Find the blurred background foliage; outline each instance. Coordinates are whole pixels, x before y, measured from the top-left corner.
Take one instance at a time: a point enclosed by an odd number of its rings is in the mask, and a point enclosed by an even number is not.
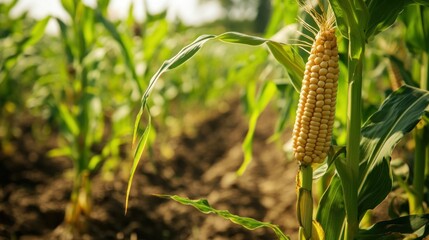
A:
[[[31,131],[35,139],[42,141],[59,132],[58,146],[49,152],[49,156],[68,156],[80,173],[89,178],[100,173],[108,180],[112,180],[118,171],[123,171],[121,177],[128,177],[131,161],[131,143],[135,117],[139,109],[142,95],[151,77],[166,59],[170,58],[199,35],[238,31],[290,43],[297,39],[306,40],[296,34],[301,28],[296,16],[308,17],[298,10],[298,2],[291,0],[198,0],[201,5],[216,1],[222,8],[219,19],[194,26],[186,25],[179,19],[169,20],[167,10],[155,13],[130,5],[125,19],[116,19],[110,16],[108,9],[110,0],[96,1],[95,6],[90,6],[79,0],[62,0],[61,4],[69,16],[65,20],[50,15],[42,19],[34,19],[25,11],[14,15],[10,14],[19,1],[0,1],[0,148],[5,155],[13,155],[18,147],[12,145],[10,140],[20,138],[23,131]],[[155,129],[162,129],[162,136],[153,131],[149,141],[149,147],[156,141],[162,145],[165,139],[179,135],[184,131],[193,131],[187,122],[198,114],[207,114],[211,109],[228,106],[228,101],[239,99],[244,107],[244,114],[251,115],[251,107],[257,99],[258,90],[268,81],[274,82],[277,90],[270,106],[277,110],[278,122],[273,128],[273,139],[278,139],[283,130],[292,126],[298,95],[290,83],[289,77],[283,67],[275,61],[266,49],[213,42],[208,44],[193,58],[179,68],[161,77],[149,101]],[[411,6],[402,20],[369,43],[365,62],[363,96],[364,101],[363,122],[369,117],[392,90],[388,69],[392,61],[399,65],[403,73],[413,79],[418,79],[419,69],[414,69],[412,64],[420,59],[408,51],[407,46],[418,52],[412,41],[404,42],[405,24],[413,21],[408,12],[414,11]],[[340,46],[341,70],[339,85],[337,116],[334,133],[337,145],[344,145],[347,101],[346,94],[345,44]],[[174,150],[168,144],[160,147],[166,156],[170,156]],[[56,24],[58,32],[46,33],[48,24]],[[31,129],[21,129],[19,124],[23,121],[31,121]],[[143,20],[138,20],[134,15],[134,11],[143,11]],[[301,50],[300,53],[305,60],[307,53]]]
[[[172,56],[198,36],[204,34],[217,34],[229,31],[238,31],[290,43],[297,39],[306,40],[296,34],[301,29],[296,16],[308,17],[299,11],[297,2],[290,0],[253,0],[249,1],[233,0],[199,0],[201,5],[216,1],[222,8],[219,19],[194,26],[185,25],[180,19],[168,19],[168,9],[153,14],[147,10],[146,0],[143,9],[136,9],[132,3],[124,20],[110,17],[109,0],[96,1],[96,6],[90,6],[78,0],[61,0],[62,5],[68,14],[66,20],[49,16],[43,19],[32,19],[27,11],[11,16],[11,12],[19,1],[0,2],[0,70],[0,98],[1,114],[0,135],[3,149],[11,149],[7,142],[10,137],[19,137],[19,131],[14,124],[14,118],[25,118],[26,114],[39,118],[36,137],[45,138],[53,132],[60,132],[59,147],[50,152],[51,156],[67,155],[73,159],[78,159],[72,143],[79,144],[79,130],[86,125],[88,142],[85,151],[88,168],[114,171],[128,152],[135,117],[141,98],[150,78],[164,61]],[[282,67],[262,48],[216,43],[208,43],[195,57],[179,68],[167,74],[160,79],[150,100],[150,111],[154,119],[156,129],[168,129],[164,134],[179,135],[181,131],[187,131],[186,116],[190,109],[207,109],[229,99],[240,98],[245,110],[249,110],[258,88],[266,81],[274,81],[278,90],[273,102],[279,113],[278,123],[273,130],[275,140],[286,126],[292,126],[288,119],[293,119],[298,95],[289,82],[289,77]],[[394,44],[399,49],[396,53],[407,53],[400,39],[404,27],[396,23],[393,28],[382,33],[389,37],[381,37],[371,43],[364,71],[368,80],[364,82],[365,119],[373,112],[386,95],[379,93],[380,89],[389,92],[390,85],[386,69],[389,62],[384,53]],[[345,94],[339,94],[337,121],[335,131],[339,145],[344,144],[346,103]],[[346,69],[342,69],[344,73],[340,75],[340,93],[346,89]],[[58,32],[45,33],[48,23],[57,25]],[[135,11],[143,11],[143,19],[139,20],[134,15]],[[154,130],[150,141],[155,142],[155,136],[165,138],[170,136],[157,136]],[[299,51],[303,58],[307,57],[306,51]],[[395,39],[390,42],[385,39]]]

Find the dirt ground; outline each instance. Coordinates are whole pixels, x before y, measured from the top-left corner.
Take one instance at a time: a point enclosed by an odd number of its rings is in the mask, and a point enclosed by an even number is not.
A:
[[[269,112],[262,114],[254,139],[254,159],[243,176],[237,178],[235,172],[239,167],[243,158],[241,143],[247,131],[246,120],[238,104],[232,104],[225,110],[214,110],[193,124],[195,130],[167,140],[163,144],[174,153],[171,157],[165,157],[160,148],[155,147],[151,159],[143,159],[135,176],[127,215],[124,215],[124,203],[127,180],[123,169],[119,168],[116,177],[110,181],[100,176],[94,177],[92,186],[93,208],[85,227],[74,239],[146,239],[150,240],[175,239],[217,239],[276,239],[271,229],[247,230],[217,216],[203,214],[189,206],[183,206],[173,201],[156,197],[152,194],[175,194],[192,198],[206,198],[213,207],[230,211],[235,214],[273,223],[279,225],[283,231],[294,239],[298,227],[295,215],[295,177],[297,170],[297,164],[287,160],[280,143],[266,143],[273,131],[276,116]],[[21,126],[23,134],[11,142],[16,150],[13,154],[6,154],[3,148],[0,154],[0,239],[62,239],[63,228],[64,209],[71,193],[72,183],[70,179],[72,164],[67,158],[48,158],[46,153],[55,146],[57,137],[53,136],[43,142],[32,138],[32,121],[25,121]]]

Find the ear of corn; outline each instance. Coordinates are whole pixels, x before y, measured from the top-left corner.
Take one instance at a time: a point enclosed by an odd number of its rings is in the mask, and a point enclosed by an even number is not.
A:
[[[320,29],[316,36],[311,48],[310,55],[306,64],[296,119],[293,131],[293,142],[294,156],[301,164],[306,165],[313,163],[319,163],[324,160],[330,147],[332,131],[334,121],[339,69],[338,68],[338,56],[337,43],[335,33],[333,26],[333,21],[314,12],[313,16],[316,20]]]
[[[395,91],[399,89],[403,84],[403,79],[399,70],[399,67],[391,60],[389,60],[388,67],[388,72],[392,90]]]

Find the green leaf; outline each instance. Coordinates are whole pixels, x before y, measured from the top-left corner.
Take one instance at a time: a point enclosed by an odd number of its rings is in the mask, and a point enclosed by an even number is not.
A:
[[[290,118],[296,111],[296,106],[298,105],[298,101],[299,95],[295,94],[295,90],[292,84],[285,84],[276,82],[277,89],[280,94],[279,101],[281,101],[280,105],[281,110],[276,123],[274,134],[269,138],[269,142],[279,139],[279,138],[284,131],[287,126],[287,122]]]
[[[26,41],[24,45],[24,49],[28,47],[33,45],[39,41],[44,35],[46,27],[50,19],[50,16],[48,16],[38,21],[36,24],[32,29],[30,36],[30,38]]]
[[[270,51],[277,61],[285,67],[290,77],[292,85],[299,94],[302,85],[302,81],[304,73],[305,68],[305,64],[302,58],[291,46],[287,45],[283,45],[279,43],[273,42],[268,42],[267,45]]]
[[[342,35],[347,38],[350,37],[350,31],[360,32],[360,34],[356,34],[362,36],[366,26],[369,17],[369,13],[367,8],[363,1],[363,0],[352,1],[336,0],[329,0],[331,6],[335,14],[338,27]]]
[[[288,71],[292,71],[292,76],[302,76],[304,69],[304,63],[301,57],[290,48],[286,47],[287,48],[278,47],[274,41],[239,33],[228,32],[220,35],[203,35],[199,37],[193,42],[182,49],[180,52],[170,59],[164,62],[163,64],[153,76],[150,81],[147,89],[144,94],[142,101],[144,105],[147,99],[160,76],[167,71],[175,68],[183,64],[197,53],[206,42],[212,39],[217,39],[225,42],[242,44],[254,46],[269,42],[269,46],[273,44],[276,51],[277,51],[275,56],[282,56],[283,59],[290,60],[291,66],[287,65],[284,61],[279,61],[288,68]],[[301,78],[293,80],[298,87],[300,84]],[[274,47],[270,47],[271,50]]]
[[[405,85],[390,95],[384,102],[378,111],[372,115],[364,125],[362,129],[361,152],[360,178],[359,195],[359,215],[362,216],[366,210],[378,205],[390,191],[391,181],[390,171],[385,167],[386,162],[390,157],[392,150],[404,135],[412,130],[421,118],[429,104],[429,92],[411,87]],[[364,203],[365,198],[369,200]],[[375,170],[378,174],[374,174]],[[383,185],[385,187],[380,189]]]
[[[78,135],[80,130],[76,120],[65,104],[60,104],[59,107],[59,115],[65,124],[65,127],[66,125],[68,131],[74,136],[76,136]]]
[[[130,176],[128,182],[126,195],[125,208],[125,213],[127,212],[128,206],[128,202],[132,184],[133,178],[139,163],[147,142],[150,134],[151,124],[151,117],[149,113],[148,122],[145,128],[142,132],[139,132],[140,128],[139,126],[141,121],[141,119],[143,112],[143,108],[141,108],[137,116],[135,124],[133,140],[133,145],[135,149],[134,154],[133,160],[133,164],[131,169]],[[136,145],[136,142],[137,136],[138,136],[139,140]]]
[[[144,88],[144,84],[139,78],[137,74],[132,52],[132,47],[131,42],[133,41],[128,40],[126,35],[121,35],[117,30],[114,24],[112,23],[103,16],[101,12],[97,11],[96,14],[96,19],[103,25],[113,38],[119,45],[126,64],[129,71],[133,79],[137,84],[141,93],[143,93]]]
[[[304,64],[302,58],[291,49],[293,48],[283,48],[281,44],[265,39],[239,33],[228,32],[220,35],[203,35],[199,37],[193,42],[182,49],[173,57],[163,63],[162,65],[152,77],[147,88],[142,97],[142,103],[141,110],[136,118],[133,141],[134,143],[137,138],[142,138],[138,130],[142,115],[142,111],[146,108],[147,100],[157,81],[163,73],[178,67],[194,56],[206,42],[213,39],[217,39],[224,42],[242,44],[254,46],[269,42],[273,47],[278,55],[290,62],[292,67],[288,68],[288,71],[297,72],[290,74],[294,76],[301,75],[302,76],[304,69]],[[273,84],[267,89],[267,93],[263,94],[262,100],[259,104],[258,108],[261,109],[270,97],[268,93],[275,91],[275,85]],[[106,21],[103,17],[98,14],[99,17],[108,29],[111,29],[111,33],[118,38],[118,33],[114,31],[114,27]],[[141,156],[142,152],[136,152],[144,150],[140,147],[142,140],[140,140],[135,154],[134,161]],[[132,176],[129,181],[129,186],[132,179]],[[143,133],[146,134],[147,130]]]
[[[394,1],[388,0],[370,0],[366,2],[368,7],[369,13],[369,19],[368,26],[366,30],[366,39],[368,39],[383,31],[393,24],[396,20],[399,14],[403,11],[406,4],[412,2],[408,0],[398,0]]]
[[[238,175],[242,175],[247,168],[250,163],[252,159],[252,154],[253,156],[252,149],[253,151],[252,145],[254,133],[256,129],[257,121],[259,117],[262,112],[266,107],[276,92],[276,86],[272,81],[267,81],[263,85],[258,97],[257,96],[255,106],[251,110],[251,114],[249,122],[249,128],[244,141],[243,142],[242,146],[244,154],[244,160],[242,164],[237,172]]]
[[[25,50],[34,45],[44,36],[45,31],[47,24],[50,20],[50,16],[48,16],[43,19],[38,21],[34,26],[32,29],[30,34],[26,36],[20,41],[17,44],[17,49],[15,53],[9,56],[4,59],[0,59],[0,71],[4,70],[5,69],[10,69],[17,64],[18,59]]]
[[[60,28],[60,31],[62,39],[64,43],[64,46],[67,58],[67,62],[68,64],[72,64],[73,62],[74,56],[71,44],[70,44],[67,31],[68,27],[67,26],[61,19],[57,18],[56,19],[56,20]]]
[[[236,43],[254,46],[260,45],[268,41],[269,40],[260,37],[247,35],[242,33],[234,32],[227,32],[217,36],[216,39],[218,39],[225,42],[232,43]]]
[[[250,230],[254,230],[259,228],[266,227],[272,229],[280,240],[289,240],[290,238],[283,234],[279,227],[270,223],[263,222],[250,218],[246,217],[242,217],[232,214],[226,210],[218,210],[211,207],[207,200],[203,199],[193,200],[175,195],[155,195],[163,198],[171,199],[184,205],[188,205],[192,206],[197,209],[204,214],[208,214],[212,213],[222,217],[234,223],[244,227]]]
[[[372,169],[367,178],[367,184],[363,185],[362,189],[359,191],[358,202],[358,208],[359,218],[361,219],[367,210],[375,208],[377,205],[383,201],[392,189],[392,184],[393,178],[391,173],[390,162],[390,157],[385,159],[384,159]]]
[[[424,215],[416,215],[406,216],[387,221],[379,222],[374,225],[370,228],[366,230],[360,230],[358,234],[357,239],[362,240],[370,240],[374,239],[389,240],[402,240],[407,236],[404,234],[416,234],[416,237],[424,237],[429,231],[429,213]]]
[[[429,24],[427,24],[429,21],[429,8],[417,5],[409,5],[405,10],[403,14],[403,20],[405,25],[407,26],[405,34],[405,37],[407,45],[410,50],[415,53],[420,54],[421,51],[425,51],[429,53]]]
[[[94,43],[96,36],[94,35],[95,33],[95,25],[94,23],[95,19],[94,14],[94,9],[91,8],[87,6],[83,6],[83,17],[82,15],[83,24],[82,29],[84,38],[87,45],[91,45]]]
[[[48,151],[48,157],[54,158],[57,157],[65,157],[63,156],[69,157],[73,156],[71,147],[70,146],[66,146],[64,147],[55,148],[53,149]]]
[[[316,180],[320,178],[326,174],[331,167],[334,162],[338,159],[343,158],[345,158],[346,148],[345,146],[332,146],[328,154],[328,161],[321,165],[317,168],[315,170],[313,173],[313,180]]]
[[[63,7],[72,19],[73,19],[76,11],[76,5],[74,0],[61,0],[62,7]]]
[[[350,41],[349,53],[349,58],[355,59],[359,59],[362,51],[365,44],[365,30],[366,30],[369,18],[369,14],[368,9],[363,0],[348,1],[340,0],[329,0],[331,6],[333,10],[336,17],[337,24],[340,31],[343,36]],[[353,68],[350,69],[353,71]]]
[[[371,116],[362,128],[362,137],[360,145],[361,153],[358,199],[358,212],[360,219],[366,211],[378,205],[386,196],[390,192],[392,182],[388,160],[393,149],[402,137],[413,129],[429,105],[429,92],[418,89],[405,85],[389,96],[383,103],[379,110]],[[346,215],[344,205],[344,194],[341,188],[341,181],[337,174],[335,175],[330,185],[322,197],[317,214],[317,219],[321,224],[324,229],[331,229],[331,231],[327,231],[326,239],[339,239]],[[347,181],[347,163],[336,160],[337,169],[344,180],[342,181]]]
[[[346,215],[343,197],[343,190],[340,178],[336,175],[334,175],[329,186],[322,196],[319,205],[316,217],[317,221],[321,224],[323,229],[325,229],[325,239],[340,239],[345,222]]]

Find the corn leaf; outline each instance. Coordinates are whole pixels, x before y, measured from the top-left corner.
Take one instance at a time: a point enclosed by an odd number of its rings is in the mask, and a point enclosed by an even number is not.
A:
[[[333,10],[336,17],[337,25],[341,33],[345,38],[350,40],[350,50],[349,55],[351,58],[358,59],[362,51],[362,47],[365,43],[365,32],[367,25],[369,17],[368,9],[363,0],[348,1],[340,0],[329,0],[331,6]]]
[[[59,115],[62,120],[64,123],[69,133],[70,133],[74,136],[77,136],[79,133],[80,129],[76,119],[75,118],[69,110],[67,106],[64,104],[60,104],[58,109],[59,111]]]
[[[389,161],[392,150],[404,135],[412,130],[422,116],[429,105],[429,92],[418,89],[405,85],[388,97],[377,112],[372,115],[364,125],[362,129],[361,150],[361,155],[358,198],[358,212],[360,219],[367,210],[373,208],[379,204],[387,195],[391,189],[392,180]],[[346,184],[349,177],[347,163],[340,160],[336,162],[337,170],[341,179],[336,174],[330,185],[322,197],[318,211],[317,218],[324,229],[334,229],[327,233],[327,239],[339,239],[341,231],[336,228],[342,226],[344,222],[345,214],[343,195],[341,188],[341,183]]]
[[[225,42],[255,46],[265,43],[273,45],[270,49],[276,49],[277,59],[283,59],[280,61],[285,66],[290,66],[284,61],[289,61],[292,67],[288,68],[291,76],[302,76],[304,69],[304,63],[301,57],[293,51],[291,47],[265,39],[239,33],[228,32],[220,35],[203,35],[199,37],[193,42],[182,49],[175,56],[168,60],[166,60],[152,77],[147,88],[142,97],[142,102],[141,111],[136,118],[134,132],[133,143],[138,137],[140,140],[137,145],[135,154],[133,167],[137,165],[143,152],[143,147],[140,146],[147,141],[147,135],[145,138],[146,140],[142,141],[142,137],[138,130],[139,128],[142,117],[142,110],[146,108],[147,100],[157,81],[163,73],[180,66],[195,55],[208,40],[216,39]],[[114,26],[108,23],[99,13],[98,16],[108,29],[112,29],[111,33],[119,39],[118,33],[114,31]],[[259,109],[268,103],[269,95],[263,94],[262,100],[259,104],[258,110]],[[301,78],[295,78],[295,84],[296,86],[300,85]],[[133,171],[128,183],[130,188],[133,176]],[[269,92],[275,91],[275,86],[268,88]],[[126,195],[128,200],[129,191]],[[257,117],[254,121],[256,125]],[[143,134],[147,134],[146,130]]]
[[[280,63],[287,67],[288,72],[292,76],[302,76],[293,79],[295,86],[300,86],[304,68],[304,62],[300,56],[292,50],[290,46],[274,42],[270,40],[234,32],[228,32],[220,35],[203,35],[199,37],[193,42],[182,49],[180,52],[170,59],[166,61],[162,65],[150,80],[149,85],[143,96],[142,102],[145,104],[156,82],[162,74],[183,64],[197,53],[206,42],[210,40],[215,39],[225,42],[255,46],[265,43],[270,47],[270,50],[275,49],[275,54],[273,54]]]
[[[62,7],[63,7],[72,19],[73,19],[76,11],[76,6],[75,1],[71,0],[61,0]]]
[[[276,59],[276,60],[286,68],[291,80],[292,85],[299,94],[301,88],[305,63],[301,56],[290,46],[281,44],[276,42],[268,42],[267,45],[271,53]]]
[[[252,149],[253,151],[252,145],[254,133],[256,129],[257,121],[259,117],[262,112],[266,107],[276,92],[276,86],[272,81],[267,81],[263,86],[256,100],[255,106],[251,110],[251,112],[248,131],[242,145],[243,150],[244,154],[244,160],[242,164],[237,172],[238,175],[242,175],[247,168],[250,163],[252,159],[252,154],[253,156]]]
[[[143,112],[143,108],[141,108],[137,116],[135,124],[133,140],[133,146],[135,149],[134,151],[133,162],[128,183],[126,195],[125,208],[125,213],[127,212],[128,206],[128,202],[132,184],[133,178],[139,163],[147,142],[150,135],[151,123],[151,117],[149,113],[148,122],[146,126],[143,131],[140,128],[140,124]],[[139,140],[136,145],[136,141],[137,137]]]
[[[24,50],[28,47],[33,45],[39,41],[44,35],[46,27],[51,17],[49,15],[41,20],[38,21],[31,31],[30,38],[25,42],[24,47],[23,45]]]
[[[337,174],[333,176],[333,177],[329,186],[322,196],[319,205],[316,217],[316,220],[321,224],[323,229],[327,230],[329,231],[325,231],[325,239],[343,239],[339,236],[341,236],[345,223],[345,219],[346,215],[343,197],[343,190],[341,181]]]
[[[429,52],[429,23],[428,25],[429,17],[429,8],[421,6],[415,5],[409,5],[405,10],[402,18],[404,22],[407,27],[405,37],[408,48],[413,52],[418,54],[422,51]]]
[[[50,19],[50,16],[48,16],[38,21],[34,26],[31,31],[31,33],[26,36],[20,41],[17,44],[17,49],[15,53],[9,56],[4,59],[0,59],[0,71],[7,70],[11,69],[11,68],[17,64],[18,59],[22,54],[26,50],[30,47],[36,44],[44,35],[46,27]]]
[[[367,0],[366,3],[368,7],[369,15],[369,19],[368,26],[366,30],[366,38],[368,39],[383,31],[393,24],[396,20],[399,14],[403,11],[405,6],[413,2],[412,0],[399,0],[395,1],[387,0]]]
[[[405,238],[407,234],[415,234],[415,237],[423,237],[429,234],[429,214],[418,216],[420,215],[414,215],[406,216],[387,221],[379,222],[374,225],[370,228],[365,230],[360,230],[358,234],[357,239],[362,240],[370,240],[374,239],[389,240],[401,240]]]
[[[385,198],[378,195],[387,195],[390,190],[390,186],[382,192],[378,185],[386,184],[385,179],[391,179],[389,168],[386,168],[386,164],[393,149],[403,136],[412,130],[421,118],[429,104],[429,92],[408,86],[404,86],[390,95],[384,102],[378,111],[370,117],[370,118],[364,125],[362,129],[361,154],[362,159],[360,167],[359,210],[361,216],[366,210],[379,205],[378,200]],[[375,171],[383,172],[383,176],[373,173]],[[368,199],[366,203],[362,201]]]
[[[120,47],[121,51],[128,69],[133,79],[137,84],[141,93],[143,93],[144,88],[144,84],[139,78],[137,74],[133,57],[132,59],[133,54],[131,53],[132,49],[131,40],[128,39],[126,35],[121,35],[117,30],[114,24],[105,18],[100,11],[96,11],[96,19],[103,25]]]
[[[193,200],[175,195],[156,195],[156,196],[173,200],[180,203],[184,205],[188,205],[192,206],[197,209],[204,214],[208,214],[212,213],[231,221],[232,222],[241,226],[245,227],[246,229],[253,230],[260,228],[265,227],[272,229],[280,240],[289,240],[290,238],[282,233],[282,232],[278,226],[273,224],[259,221],[251,218],[245,217],[241,217],[233,214],[226,210],[218,210],[210,206],[210,205],[206,199]]]
[[[60,32],[64,46],[65,54],[66,52],[67,62],[68,64],[72,64],[73,62],[74,56],[72,48],[72,44],[70,44],[70,40],[69,40],[67,31],[68,27],[61,19],[57,18],[55,18],[60,28]]]

